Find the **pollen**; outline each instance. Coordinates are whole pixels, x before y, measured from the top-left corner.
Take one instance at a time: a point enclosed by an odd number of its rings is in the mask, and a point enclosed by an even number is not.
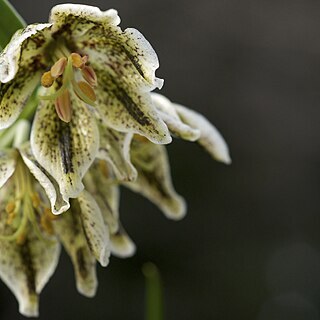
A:
[[[73,67],[78,68],[82,68],[85,64],[87,60],[82,57],[77,53],[72,53],[71,55],[72,63]]]
[[[47,88],[51,87],[54,81],[54,78],[52,76],[50,71],[48,71],[44,73],[41,78],[41,85],[46,88]]]

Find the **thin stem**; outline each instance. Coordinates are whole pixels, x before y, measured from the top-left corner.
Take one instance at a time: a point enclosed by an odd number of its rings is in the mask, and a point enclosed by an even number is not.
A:
[[[146,301],[145,320],[164,320],[164,312],[163,295],[162,284],[160,274],[157,267],[153,263],[149,262],[144,264],[142,268],[143,273],[145,277],[146,285]]]

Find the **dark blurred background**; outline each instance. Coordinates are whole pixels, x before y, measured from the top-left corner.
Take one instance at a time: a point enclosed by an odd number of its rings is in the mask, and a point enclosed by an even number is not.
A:
[[[320,2],[312,0],[263,0],[259,1],[219,0],[176,1],[164,0],[127,0],[93,1],[87,0],[78,2],[96,5],[103,9],[116,8],[122,19],[121,27],[134,27],[141,31],[152,44],[158,54],[161,66],[156,75],[165,79],[163,94],[204,114],[220,129],[230,146],[233,164],[228,167],[215,162],[195,144],[177,141],[168,147],[176,189],[187,199],[189,205],[188,216],[181,222],[168,221],[154,206],[138,196],[126,191],[122,193],[121,213],[123,222],[138,247],[136,256],[127,260],[113,258],[106,270],[98,266],[99,288],[95,299],[84,298],[76,292],[71,263],[64,253],[57,271],[41,295],[40,319],[98,319],[144,319],[144,279],[140,268],[145,261],[153,261],[160,269],[165,286],[166,320],[205,320],[313,320],[320,319],[320,128],[319,124],[320,110]],[[27,22],[45,22],[51,7],[60,2],[44,0],[11,0]],[[17,302],[7,288],[0,283],[0,319],[23,319],[17,315]]]

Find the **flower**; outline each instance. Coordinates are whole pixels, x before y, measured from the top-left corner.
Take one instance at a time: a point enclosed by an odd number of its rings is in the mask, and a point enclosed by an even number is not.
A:
[[[48,23],[33,24],[17,32],[0,56],[0,128],[5,128],[11,125],[19,116],[30,96],[41,82],[42,87],[39,93],[40,101],[31,132],[31,143],[32,151],[40,165],[55,179],[65,200],[77,197],[83,189],[82,179],[97,155],[99,144],[99,131],[107,127],[117,131],[135,133],[146,137],[155,143],[169,143],[171,139],[167,127],[152,104],[150,91],[157,87],[161,88],[163,81],[155,77],[155,71],[159,66],[157,56],[149,43],[137,30],[130,28],[123,31],[119,28],[120,18],[114,9],[102,12],[98,8],[84,5],[64,4],[53,7]]]
[[[132,256],[135,252],[135,245],[121,224],[119,212],[120,187],[124,186],[144,196],[160,208],[168,218],[179,220],[186,214],[186,202],[175,190],[171,179],[170,166],[165,144],[171,142],[172,136],[189,141],[197,141],[215,159],[227,164],[231,163],[227,145],[218,130],[202,115],[150,91],[162,87],[163,81],[155,77],[155,71],[159,66],[157,56],[149,43],[137,30],[129,28],[123,31],[118,26],[120,20],[115,10],[101,11],[97,8],[83,5],[64,4],[53,7],[48,23],[31,25],[17,32],[0,55],[0,129],[5,129],[0,134],[0,250],[0,276],[16,296],[19,303],[20,312],[27,316],[38,316],[38,296],[57,266],[61,243],[73,261],[77,290],[85,296],[94,296],[97,288],[96,260],[103,266],[108,266],[110,254],[123,258]],[[31,95],[35,95],[40,99],[32,124],[31,134],[28,122],[21,115]]]
[[[2,150],[0,154],[0,245],[1,256],[0,263],[0,276],[15,295],[19,303],[19,311],[26,316],[38,316],[38,296],[49,279],[54,272],[58,262],[60,251],[60,241],[70,256],[74,265],[77,287],[80,292],[87,296],[92,296],[96,293],[97,283],[95,268],[96,259],[103,266],[107,266],[111,250],[110,246],[109,231],[98,205],[92,196],[87,191],[82,191],[78,198],[72,200],[70,208],[64,215],[54,216],[49,208],[46,194],[38,181],[30,174],[29,167],[34,171],[43,172],[30,165],[34,160],[30,154],[30,147],[27,142],[18,149]]]

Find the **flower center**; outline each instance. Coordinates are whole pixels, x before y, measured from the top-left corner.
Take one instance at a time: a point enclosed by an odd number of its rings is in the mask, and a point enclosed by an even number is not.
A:
[[[10,230],[14,230],[12,234],[0,235],[0,240],[15,241],[18,245],[23,245],[26,239],[28,231],[28,228],[32,227],[39,238],[46,241],[49,241],[43,237],[43,232],[49,235],[53,235],[53,230],[51,222],[53,214],[51,213],[50,209],[45,206],[38,193],[34,190],[34,186],[32,182],[32,178],[22,159],[18,158],[16,169],[11,182],[13,183],[14,195],[9,198],[5,207],[5,211],[7,215],[5,224],[8,225]]]
[[[41,80],[41,85],[46,88],[50,88],[53,92],[48,95],[40,96],[40,99],[47,100],[55,100],[55,108],[58,115],[61,120],[67,123],[71,121],[72,113],[72,106],[70,96],[70,90],[72,89],[78,98],[87,104],[94,106],[96,98],[95,92],[93,88],[97,85],[97,77],[93,69],[88,64],[88,56],[82,56],[77,53],[72,53],[67,57],[63,54],[54,64],[51,69],[43,74]]]

